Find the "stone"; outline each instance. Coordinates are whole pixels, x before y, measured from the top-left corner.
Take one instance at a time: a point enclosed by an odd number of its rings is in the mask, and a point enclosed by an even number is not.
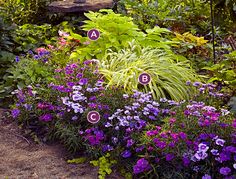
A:
[[[113,0],[85,0],[87,1],[83,3],[75,2],[77,0],[66,0],[62,1],[55,1],[50,4],[49,3],[48,10],[51,12],[71,13],[80,12],[94,11],[98,11],[100,9],[108,8],[112,8],[113,6]]]

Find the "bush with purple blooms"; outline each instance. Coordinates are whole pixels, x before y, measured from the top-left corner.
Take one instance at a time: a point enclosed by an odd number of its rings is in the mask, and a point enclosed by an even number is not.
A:
[[[40,84],[22,89],[15,92],[17,99],[16,103],[13,107],[12,114],[13,118],[17,119],[22,126],[35,132],[40,137],[45,140],[56,139],[63,143],[71,152],[82,152],[91,159],[95,159],[110,153],[111,159],[117,161],[116,168],[132,173],[134,178],[210,178],[235,178],[236,154],[236,120],[226,108],[222,108],[222,102],[225,96],[217,91],[216,86],[212,84],[203,84],[198,82],[192,83],[187,81],[186,85],[193,85],[199,90],[199,94],[195,96],[189,101],[182,101],[178,102],[162,98],[158,102],[153,99],[151,93],[146,94],[138,91],[134,91],[130,94],[124,94],[122,88],[107,88],[104,84],[103,76],[99,73],[96,60],[88,60],[82,63],[75,63],[69,64],[64,68],[59,68],[55,70],[54,81],[46,86]],[[101,119],[97,124],[92,124],[88,122],[86,117],[88,112],[94,110],[101,114]]]

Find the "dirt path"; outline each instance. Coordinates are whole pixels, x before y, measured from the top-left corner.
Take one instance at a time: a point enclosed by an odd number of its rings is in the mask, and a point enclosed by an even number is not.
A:
[[[62,151],[62,148],[58,145],[49,146],[44,144],[39,144],[37,145],[31,142],[29,144],[21,135],[17,127],[14,123],[10,123],[1,119],[1,111],[0,114],[0,179],[97,179],[97,170],[87,164],[83,164],[77,165],[67,164],[65,158],[65,151]]]

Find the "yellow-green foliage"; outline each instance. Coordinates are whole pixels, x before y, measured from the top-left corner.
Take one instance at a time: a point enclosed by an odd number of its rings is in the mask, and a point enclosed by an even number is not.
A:
[[[109,157],[110,159],[110,155],[108,152],[105,156],[101,157],[97,160],[96,160],[89,162],[95,166],[98,166],[99,168],[99,173],[98,171],[99,177],[98,175],[99,179],[105,179],[105,177],[108,173],[108,175],[111,174],[112,170],[112,168],[111,170],[112,165],[117,163],[116,160],[110,160]]]
[[[81,158],[76,158],[71,160],[67,160],[67,163],[74,164],[80,164],[85,162],[86,160],[86,158],[84,157],[79,157]]]

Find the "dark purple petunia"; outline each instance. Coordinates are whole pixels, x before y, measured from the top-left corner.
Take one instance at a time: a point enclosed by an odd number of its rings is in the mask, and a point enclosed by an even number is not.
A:
[[[174,159],[175,157],[175,155],[170,153],[166,155],[166,161],[170,161]]]
[[[134,165],[133,169],[133,173],[136,174],[137,174],[147,171],[151,169],[151,167],[149,163],[146,159],[142,158],[138,160],[136,164],[137,165]]]
[[[126,150],[121,153],[121,154],[123,158],[129,158],[131,156],[131,152],[128,150]]]
[[[46,122],[51,121],[53,117],[51,114],[45,114],[41,116],[40,115],[39,120]]]

